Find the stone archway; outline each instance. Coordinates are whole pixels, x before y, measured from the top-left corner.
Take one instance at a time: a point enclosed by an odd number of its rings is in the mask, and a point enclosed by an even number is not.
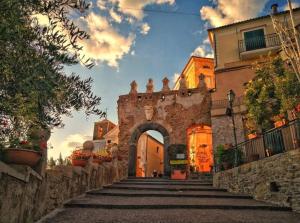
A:
[[[168,86],[168,79],[163,79],[163,87],[161,91],[157,92],[153,92],[153,82],[150,78],[146,87],[147,89],[146,93],[138,93],[137,89],[137,85],[135,81],[131,83],[131,89],[129,94],[119,96],[118,105],[119,131],[119,153],[128,168],[126,171],[129,176],[135,176],[136,166],[137,141],[142,133],[148,130],[155,130],[160,132],[163,136],[165,141],[164,164],[165,176],[170,176],[170,168],[169,155],[172,154],[172,157],[181,157],[187,151],[181,151],[180,148],[186,148],[187,140],[187,129],[193,125],[200,125],[211,126],[211,118],[210,114],[211,106],[211,95],[207,88],[203,78],[201,74],[198,88],[188,89],[185,85],[185,79],[180,80],[180,90],[171,90]],[[185,154],[183,159],[187,159]]]
[[[161,125],[157,123],[151,122],[147,122],[138,126],[133,132],[130,138],[130,143],[129,141],[130,148],[129,148],[128,169],[128,176],[136,176],[136,163],[137,151],[137,144],[140,137],[143,133],[149,130],[154,130],[159,132],[162,134],[164,141],[164,175],[169,177],[170,173],[170,166],[168,153],[167,151],[170,144],[170,137],[168,131]]]

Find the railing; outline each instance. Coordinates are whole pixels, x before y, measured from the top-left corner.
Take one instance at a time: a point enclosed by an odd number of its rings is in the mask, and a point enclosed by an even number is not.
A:
[[[223,99],[225,100],[218,100],[212,101],[212,109],[226,108],[229,107],[229,103],[227,99]],[[243,104],[244,96],[239,96],[241,97],[237,97],[234,102],[234,106],[238,106]]]
[[[280,46],[281,43],[279,38],[277,34],[273,33],[275,34],[264,35],[266,36],[261,36],[240,40],[239,41],[239,52],[242,53],[248,51],[250,51],[260,49],[267,48],[271,47]]]
[[[277,154],[285,152],[291,150],[295,149],[300,148],[300,119],[296,119],[281,127],[272,129],[266,132],[260,136],[256,138],[237,144],[237,148],[242,154],[242,159],[240,163],[246,163],[261,159]]]

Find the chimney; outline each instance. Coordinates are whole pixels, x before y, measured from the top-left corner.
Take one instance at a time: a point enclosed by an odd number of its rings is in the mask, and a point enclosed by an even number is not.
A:
[[[278,13],[278,4],[273,4],[271,7],[272,13],[273,15]]]

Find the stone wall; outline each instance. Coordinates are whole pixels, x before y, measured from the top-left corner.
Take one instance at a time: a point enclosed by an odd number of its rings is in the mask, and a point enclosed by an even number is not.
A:
[[[212,120],[213,141],[213,145],[214,151],[218,145],[223,144],[234,144],[233,126],[231,117],[227,116],[224,114],[225,115],[213,116],[212,115],[211,122]],[[245,141],[244,127],[243,124],[242,117],[241,113],[238,113],[234,114],[236,128],[237,142],[239,143]]]
[[[230,192],[246,194],[253,196],[255,199],[264,201],[283,206],[291,207],[294,211],[300,212],[300,149],[292,150],[285,153],[279,154],[257,161],[245,164],[232,169],[220,172],[214,174],[214,185],[215,187],[228,189]]]
[[[7,165],[1,162],[0,163],[0,223],[29,223],[34,222],[51,211],[63,205],[64,202],[89,190],[102,187],[104,185],[108,185],[125,178],[124,163],[115,160],[112,162],[106,163],[99,165],[90,163],[86,168],[67,166],[57,166],[52,169],[47,169],[44,178],[42,178],[30,168],[25,166],[11,165]]]
[[[187,144],[187,135],[186,130],[193,125],[202,125],[211,126],[211,118],[210,114],[211,104],[211,94],[207,89],[205,83],[197,88],[191,89],[184,88],[179,90],[165,90],[157,92],[139,93],[133,88],[129,94],[120,96],[118,101],[119,135],[119,152],[123,159],[127,160],[129,163],[129,176],[135,176],[136,162],[136,148],[138,140],[141,134],[148,130],[155,130],[160,132],[164,138],[165,149],[164,158],[164,175],[168,176],[170,171],[169,166],[168,154],[166,151],[169,145]]]

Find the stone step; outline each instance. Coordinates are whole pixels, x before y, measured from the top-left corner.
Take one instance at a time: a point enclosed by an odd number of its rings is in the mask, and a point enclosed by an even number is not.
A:
[[[123,197],[121,196],[128,197],[174,197],[189,198],[187,197],[196,198],[228,198],[245,199],[249,199],[253,198],[251,196],[235,194],[231,194],[227,192],[213,191],[167,191],[145,190],[130,190],[122,189],[118,190],[114,189],[106,189],[102,190],[95,190],[87,192],[88,195],[103,196],[118,196]]]
[[[163,178],[155,178],[151,177],[153,178],[128,178],[122,181],[131,182],[177,182],[186,183],[184,182],[188,183],[208,181],[212,181],[212,177],[210,178],[204,179],[206,180],[200,179],[195,179],[179,180],[174,180]]]
[[[142,223],[152,223],[156,222],[163,223],[299,223],[300,215],[294,212],[287,211],[253,210],[240,210],[229,209],[225,210],[215,209],[170,209],[166,210],[152,209],[143,210],[139,209],[137,210],[115,209],[111,210],[92,208],[91,209],[85,208],[65,208],[59,212],[53,217],[44,220],[42,223],[88,223]]]
[[[286,211],[291,210],[290,208],[271,205],[267,204],[263,202],[259,202],[251,199],[244,199],[228,198],[224,199],[220,198],[179,198],[169,197],[162,199],[158,197],[144,197],[102,196],[92,196],[88,195],[85,197],[74,199],[65,204],[65,207],[70,208],[70,207],[75,208],[89,208],[112,209],[192,209],[217,209],[254,210],[275,210]]]
[[[122,181],[114,184],[117,185],[176,185],[193,186],[212,186],[212,182],[174,182],[170,181],[152,182],[146,182],[140,181],[134,182],[126,181]]]
[[[215,188],[211,186],[195,186],[175,185],[123,185],[113,184],[115,185],[107,186],[102,187],[105,189],[122,189],[141,190],[147,190],[166,191],[228,191],[225,189]]]

